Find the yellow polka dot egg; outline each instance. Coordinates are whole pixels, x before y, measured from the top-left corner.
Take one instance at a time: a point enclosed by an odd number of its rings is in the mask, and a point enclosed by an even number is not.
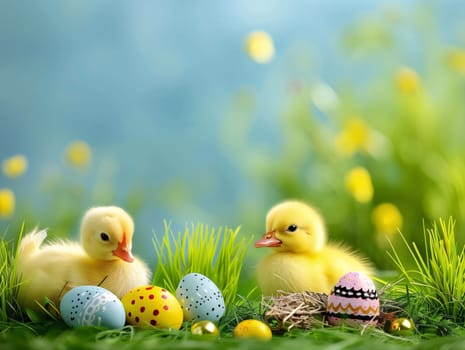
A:
[[[133,326],[146,328],[150,327],[168,329],[180,329],[183,321],[183,312],[180,305],[175,296],[165,289],[157,286],[148,285],[135,288],[127,293],[121,300],[125,310],[127,322]]]

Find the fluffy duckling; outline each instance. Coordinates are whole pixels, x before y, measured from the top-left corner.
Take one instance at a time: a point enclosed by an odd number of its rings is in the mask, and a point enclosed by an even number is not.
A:
[[[58,305],[61,298],[68,290],[80,285],[98,285],[111,291],[120,298],[130,290],[138,286],[149,284],[150,278],[150,271],[147,265],[141,260],[133,256],[131,252],[134,229],[134,223],[129,214],[119,207],[111,206],[90,208],[85,214],[81,222],[80,235],[81,244],[76,242],[62,241],[42,245],[47,235],[46,230],[39,231],[35,230],[24,237],[20,243],[17,265],[21,280],[19,292],[19,303],[24,308],[39,309],[39,304],[43,304],[46,297]]]
[[[278,291],[293,292],[311,291],[329,294],[331,290],[337,282],[345,273],[357,271],[372,275],[372,267],[368,262],[343,246],[327,243],[326,229],[321,215],[312,207],[300,201],[290,200],[278,204],[271,208],[266,217],[266,232],[262,238],[255,243],[255,247],[271,247],[275,251],[264,257],[258,266],[258,282],[263,295],[276,295]]]

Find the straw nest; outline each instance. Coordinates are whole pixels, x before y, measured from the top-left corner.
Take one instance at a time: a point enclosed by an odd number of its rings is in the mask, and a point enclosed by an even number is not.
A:
[[[290,292],[278,291],[278,296],[262,296],[261,304],[265,320],[274,330],[285,330],[289,331],[293,328],[310,329],[314,327],[320,327],[325,325],[325,315],[328,298],[327,294],[308,291],[300,292]],[[399,314],[405,314],[405,311],[399,303],[383,297],[387,288],[393,285],[388,285],[377,292],[380,296],[380,314],[377,318],[377,322],[378,326],[382,326],[386,320],[393,320]]]
[[[326,294],[307,291],[296,293],[278,291],[278,296],[263,296],[261,301],[262,307],[265,312],[265,320],[277,330],[289,330],[295,327],[298,328],[309,329],[317,325],[323,325],[323,319],[326,309],[328,295]]]

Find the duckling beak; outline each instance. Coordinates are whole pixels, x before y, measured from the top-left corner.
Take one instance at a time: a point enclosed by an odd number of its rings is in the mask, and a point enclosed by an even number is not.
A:
[[[134,261],[134,257],[132,254],[127,242],[126,235],[126,234],[123,235],[123,239],[120,243],[119,241],[118,244],[117,249],[113,250],[113,255],[116,256],[125,261],[131,263]]]
[[[275,237],[276,231],[271,231],[266,233],[265,233],[263,237],[255,243],[255,247],[257,248],[264,247],[280,247],[282,243],[283,242],[278,239]]]

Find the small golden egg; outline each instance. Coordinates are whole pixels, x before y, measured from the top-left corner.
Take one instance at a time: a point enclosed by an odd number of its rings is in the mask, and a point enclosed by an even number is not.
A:
[[[217,326],[212,322],[207,320],[203,320],[192,324],[191,329],[191,333],[195,335],[201,335],[218,336],[219,332]]]
[[[245,320],[239,323],[234,329],[233,333],[235,337],[244,338],[252,338],[264,340],[270,340],[272,337],[272,333],[270,327],[266,324],[260,321],[252,319],[248,319],[250,320]]]
[[[401,336],[405,336],[412,335],[414,332],[415,327],[413,322],[410,319],[406,318],[399,318],[392,321],[387,322],[386,325],[385,330],[389,333],[395,335]]]

